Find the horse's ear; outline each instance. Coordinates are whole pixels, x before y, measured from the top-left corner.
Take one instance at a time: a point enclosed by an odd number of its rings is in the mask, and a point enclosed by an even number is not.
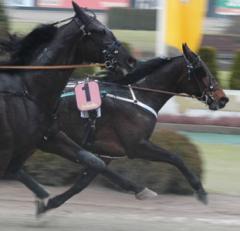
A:
[[[183,53],[186,58],[190,61],[191,57],[191,51],[187,44],[188,43],[183,43],[182,46]]]
[[[80,10],[81,10],[80,6],[74,1],[72,1],[72,5],[74,10],[76,13]]]
[[[82,8],[74,1],[72,1],[72,5],[77,17],[85,24],[86,24],[90,23],[88,21],[88,15],[84,12],[83,8]]]
[[[183,54],[186,55],[187,53],[187,47],[188,47],[186,43],[183,43],[182,46]]]
[[[182,47],[183,53],[186,58],[189,62],[193,63],[195,59],[197,56],[188,46],[187,43],[183,43],[185,44],[182,44]]]

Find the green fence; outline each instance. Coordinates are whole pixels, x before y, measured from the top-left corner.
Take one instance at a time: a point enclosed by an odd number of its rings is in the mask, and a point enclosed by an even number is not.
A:
[[[108,15],[108,26],[112,29],[137,30],[155,30],[156,26],[156,10],[146,9],[139,9],[119,8],[113,8],[109,10]]]

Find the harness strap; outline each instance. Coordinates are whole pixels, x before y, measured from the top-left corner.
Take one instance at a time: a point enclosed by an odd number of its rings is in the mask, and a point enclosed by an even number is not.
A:
[[[133,91],[132,89],[133,95],[132,94],[133,98],[134,99],[130,99],[123,97],[117,96],[112,94],[106,93],[105,96],[111,98],[116,99],[122,101],[128,102],[139,106],[144,109],[148,111],[155,116],[156,119],[158,116],[157,112],[154,109],[147,105],[137,100]],[[61,98],[63,98],[75,95],[75,93],[73,92],[68,92],[63,94],[62,93]]]
[[[154,109],[147,105],[137,100],[131,99],[126,98],[110,94],[107,93],[106,96],[112,98],[122,101],[128,102],[139,106],[144,109],[148,111],[155,116],[156,119],[158,116],[157,112]]]
[[[121,159],[125,158],[125,154],[124,156],[120,156],[116,157],[106,155],[98,154],[97,155],[97,156],[102,158],[114,160]]]
[[[93,142],[95,138],[94,135],[95,135],[94,133],[96,129],[96,123],[97,115],[96,111],[89,111],[89,116],[88,121],[85,128],[84,133],[85,134],[83,138],[81,143],[83,144],[81,145],[91,145]]]
[[[134,92],[131,85],[129,84],[128,86],[133,99],[136,104],[137,102],[137,100]]]

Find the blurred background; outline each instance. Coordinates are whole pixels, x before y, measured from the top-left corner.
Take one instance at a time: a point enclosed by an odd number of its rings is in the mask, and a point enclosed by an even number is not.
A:
[[[182,155],[195,172],[202,177],[207,188],[210,192],[227,193],[240,195],[240,186],[237,182],[240,174],[240,155],[239,151],[240,145],[240,63],[240,0],[109,0],[74,0],[80,5],[94,10],[99,20],[111,28],[118,39],[126,44],[136,58],[143,60],[157,56],[174,56],[181,53],[181,43],[186,42],[195,51],[199,53],[219,81],[230,99],[230,103],[222,110],[214,112],[209,111],[204,105],[192,99],[172,98],[159,113],[159,121],[152,139],[157,143]],[[7,32],[21,34],[29,33],[37,24],[53,22],[72,16],[71,0],[5,0],[1,2],[0,15],[1,26],[0,36],[5,37]],[[145,184],[159,192],[191,193],[191,191],[175,169],[167,165],[161,166],[146,165],[141,162],[127,162],[123,160],[112,165],[116,169],[136,181],[143,180],[139,183]],[[76,172],[73,167],[51,157],[46,154],[37,154],[27,163],[26,168],[44,183],[52,184],[46,174],[50,174],[58,179],[58,184],[65,184],[70,182]],[[144,177],[138,175],[137,170],[147,167],[151,169],[143,172],[151,172],[154,168],[154,174]],[[56,170],[62,174],[55,174]],[[62,171],[63,167],[69,170]],[[166,178],[162,172],[165,171]],[[131,173],[128,169],[133,169]]]

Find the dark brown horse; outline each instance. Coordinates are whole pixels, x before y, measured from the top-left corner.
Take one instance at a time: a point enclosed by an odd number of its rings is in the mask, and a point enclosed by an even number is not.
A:
[[[205,203],[207,202],[207,195],[199,179],[190,170],[178,156],[150,142],[149,139],[157,122],[157,113],[172,95],[167,92],[172,92],[177,94],[184,93],[194,97],[207,105],[210,110],[217,110],[224,107],[228,100],[223,91],[218,84],[216,80],[212,75],[204,62],[193,52],[189,49],[187,45],[183,45],[183,55],[176,57],[162,60],[156,59],[148,64],[141,65],[131,74],[124,80],[119,82],[127,82],[134,79],[143,79],[130,87],[107,82],[100,82],[100,87],[104,95],[102,107],[102,117],[96,120],[96,125],[95,133],[87,138],[89,142],[82,142],[86,137],[86,129],[88,125],[88,119],[80,119],[80,113],[77,108],[73,91],[69,88],[63,96],[59,111],[59,125],[75,142],[86,145],[84,147],[101,156],[119,157],[127,155],[130,158],[139,158],[154,161],[160,161],[169,163],[177,167],[185,177],[197,195],[198,199]],[[74,189],[69,195],[65,194],[58,198],[61,203],[68,199],[68,196],[77,193],[82,188]],[[91,173],[88,179],[88,184],[96,175],[90,170],[86,170],[84,174]],[[152,74],[148,66],[153,67],[158,63],[158,68],[152,69]],[[145,76],[141,76],[141,73],[151,73]],[[146,88],[149,90],[143,90],[138,88]]]
[[[12,175],[25,184],[40,200],[48,197],[50,195],[22,170],[23,163],[38,149],[53,153],[83,164],[97,172],[109,172],[103,161],[81,147],[56,126],[55,113],[61,94],[71,75],[73,69],[63,70],[22,70],[16,69],[14,70],[4,70],[0,71],[0,124],[1,131],[0,138],[0,176],[8,175]],[[10,53],[10,60],[1,64],[8,65],[28,65],[37,66],[62,65],[97,62],[100,63],[106,63],[109,69],[113,69],[125,73],[133,69],[136,61],[131,56],[116,39],[110,30],[100,23],[95,17],[88,14],[84,9],[80,8],[77,4],[73,3],[75,14],[76,15],[67,20],[66,24],[58,26],[61,22],[43,26],[35,29],[25,37],[20,40],[13,37],[10,40],[1,42],[2,49]]]

